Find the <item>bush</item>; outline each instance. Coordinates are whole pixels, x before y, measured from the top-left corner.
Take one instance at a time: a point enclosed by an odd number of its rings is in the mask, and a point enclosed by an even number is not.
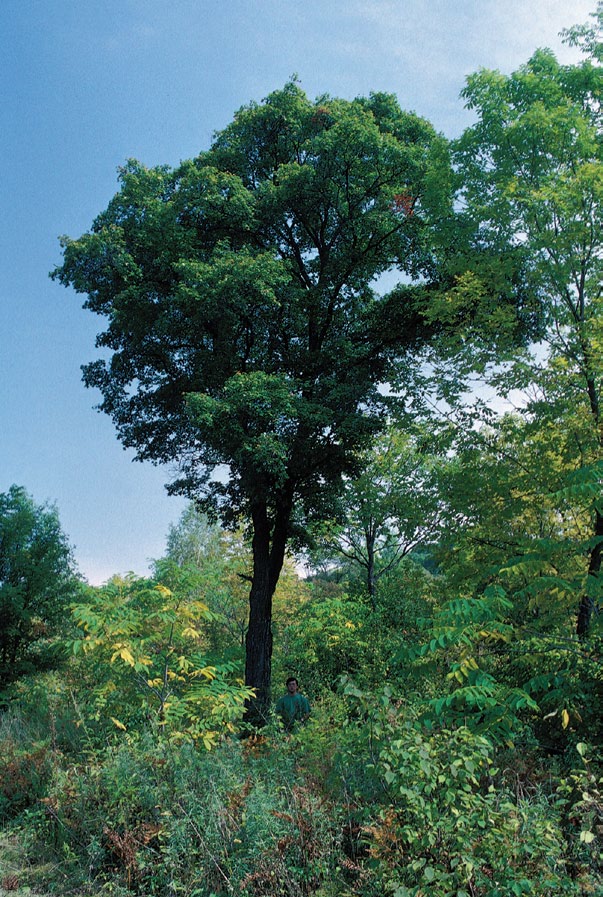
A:
[[[430,897],[506,897],[510,894],[550,895],[580,893],[572,876],[571,845],[568,841],[562,805],[552,779],[547,789],[542,782],[527,793],[508,788],[509,777],[496,769],[497,748],[490,740],[464,727],[428,729],[418,722],[418,710],[385,687],[379,695],[366,693],[348,680],[340,697],[348,718],[332,737],[338,748],[332,754],[332,771],[339,770],[339,805],[345,803],[355,835],[350,853],[356,868],[355,893],[368,896],[392,893],[399,897],[429,893]],[[304,744],[313,736],[309,726],[298,738]],[[593,815],[592,799],[587,811]]]
[[[298,676],[304,691],[314,696],[322,694],[328,690],[335,691],[343,674],[354,675],[368,681],[383,678],[386,665],[373,637],[367,617],[369,613],[364,601],[342,594],[319,601],[313,601],[301,606],[295,620],[282,633],[279,652],[275,658],[274,670],[276,677],[285,681],[286,675],[292,673]]]
[[[428,887],[432,897],[447,897],[451,893],[461,897],[477,894],[499,897],[515,894],[545,895],[578,893],[566,872],[563,856],[564,841],[559,819],[552,800],[543,794],[529,800],[518,800],[508,792],[496,787],[492,743],[464,728],[427,733],[404,724],[380,754],[379,762],[390,796],[390,804],[381,810],[377,821],[367,829],[372,857],[377,861],[378,877],[394,885],[395,897],[406,897]]]

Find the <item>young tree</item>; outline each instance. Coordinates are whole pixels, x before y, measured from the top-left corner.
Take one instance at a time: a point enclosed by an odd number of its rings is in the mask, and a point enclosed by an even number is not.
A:
[[[601,102],[603,98],[603,70],[595,58],[576,65],[561,65],[549,50],[538,50],[523,68],[510,76],[484,70],[470,77],[464,93],[469,108],[475,111],[478,121],[463,134],[456,148],[456,160],[460,168],[467,219],[472,223],[476,248],[485,248],[504,265],[510,257],[521,261],[522,287],[538,299],[541,310],[541,341],[537,352],[527,353],[496,381],[502,392],[532,386],[533,391],[524,413],[546,426],[571,427],[574,432],[574,459],[568,467],[590,465],[603,459],[603,431],[601,414],[602,354],[601,282],[603,274],[601,231],[603,224],[603,160],[601,138]],[[603,508],[598,500],[592,510],[592,536],[583,595],[578,612],[577,632],[582,636],[588,631],[599,589],[603,544]],[[595,31],[573,30],[573,40],[593,44]],[[473,281],[474,295],[459,290],[457,299],[479,302],[479,286]],[[597,20],[600,27],[603,17],[600,6]]]
[[[171,526],[168,532],[166,558],[156,562],[156,578],[171,586],[168,570],[174,564],[178,572],[177,581],[186,572],[190,590],[206,603],[210,611],[204,627],[212,652],[221,654],[244,647],[245,635],[247,627],[247,597],[251,566],[251,552],[242,532],[225,530],[217,522],[211,523],[206,515],[191,502],[183,512],[177,524]]]
[[[349,102],[324,96],[312,103],[294,82],[261,102],[241,109],[207,152],[175,169],[149,169],[131,160],[120,173],[121,189],[87,234],[75,241],[64,239],[64,263],[53,275],[88,296],[84,305],[109,320],[97,343],[113,355],[85,367],[84,380],[104,394],[101,409],[112,416],[123,444],[136,448],[138,459],[179,463],[181,475],[169,488],[205,502],[228,526],[247,519],[252,536],[253,567],[246,649],[246,683],[256,689],[255,716],[262,717],[269,699],[272,644],[271,621],[272,599],[290,538],[301,535],[306,517],[328,515],[332,497],[340,490],[343,475],[355,472],[356,459],[382,425],[386,400],[378,390],[395,358],[421,338],[418,307],[438,273],[432,230],[440,215],[449,212],[447,147],[425,120],[401,111],[394,97],[379,94]],[[418,283],[379,297],[374,288],[377,277],[396,268]],[[217,467],[228,475],[211,479]]]
[[[321,549],[346,559],[361,570],[365,578],[367,593],[374,610],[377,604],[377,584],[382,577],[397,566],[410,552],[434,539],[444,520],[444,499],[438,488],[438,471],[443,463],[426,446],[421,438],[392,427],[378,439],[367,456],[360,475],[346,482],[342,498],[343,523],[329,523],[324,534],[318,540]]]
[[[211,523],[206,515],[198,510],[191,502],[182,513],[177,523],[170,526],[167,537],[166,552],[166,557],[179,566],[191,565],[200,566],[208,560],[221,555],[221,547],[222,531],[217,523]]]
[[[132,735],[149,727],[175,741],[191,740],[211,750],[225,730],[234,731],[250,691],[233,677],[230,663],[212,664],[205,653],[202,623],[210,613],[203,600],[190,594],[187,570],[179,576],[174,566],[165,569],[170,574],[171,586],[129,575],[125,578],[115,577],[102,587],[92,587],[82,592],[81,601],[71,608],[79,631],[70,645],[73,655],[81,659],[76,669],[83,686],[84,711],[103,721],[109,729],[128,730]]]
[[[23,488],[13,485],[7,493],[0,494],[0,687],[49,662],[47,647],[77,590],[77,581],[70,547],[61,529],[56,508],[36,504]]]

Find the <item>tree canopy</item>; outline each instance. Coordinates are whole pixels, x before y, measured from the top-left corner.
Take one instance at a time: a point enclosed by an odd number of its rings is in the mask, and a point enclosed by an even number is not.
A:
[[[109,355],[84,367],[85,384],[102,390],[102,410],[112,416],[123,444],[135,448],[139,459],[177,463],[180,474],[170,488],[202,501],[230,525],[242,517],[251,524],[254,565],[247,644],[247,684],[257,689],[259,707],[266,707],[270,683],[271,601],[289,540],[302,535],[306,518],[325,516],[346,475],[356,471],[358,454],[382,427],[387,400],[379,389],[400,354],[420,340],[426,327],[419,311],[438,275],[436,229],[450,209],[450,175],[446,143],[424,119],[402,111],[393,96],[377,94],[351,101],[322,97],[312,103],[292,81],[260,102],[242,108],[205,153],[173,170],[130,161],[120,172],[121,188],[87,234],[75,241],[64,239],[64,262],[53,275],[87,296],[85,306],[108,320],[96,342]],[[376,290],[378,277],[394,269],[405,276],[406,284],[381,297]]]
[[[576,65],[561,65],[549,50],[538,50],[527,63],[509,77],[487,69],[470,76],[464,94],[468,107],[475,111],[478,121],[463,134],[455,149],[467,219],[471,221],[476,244],[503,261],[512,255],[521,259],[523,286],[538,304],[540,311],[539,344],[506,369],[498,370],[493,380],[500,394],[530,387],[531,393],[523,411],[544,430],[549,426],[571,430],[566,463],[569,470],[600,464],[603,459],[603,431],[601,427],[601,394],[603,371],[601,364],[601,279],[603,270],[599,239],[603,222],[603,188],[601,139],[601,106],[603,79],[600,66],[587,59]],[[603,538],[603,514],[599,501],[592,506],[592,537],[587,574],[578,615],[578,632],[584,635],[590,624],[595,598],[599,596]],[[584,37],[581,28],[572,30],[569,37],[578,43]]]

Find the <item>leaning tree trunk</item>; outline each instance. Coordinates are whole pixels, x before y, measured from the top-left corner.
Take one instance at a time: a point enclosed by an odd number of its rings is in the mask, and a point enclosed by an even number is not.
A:
[[[272,632],[272,600],[284,561],[291,510],[291,501],[279,504],[273,525],[269,518],[265,502],[256,504],[252,511],[253,533],[252,543],[253,563],[253,574],[249,600],[249,620],[245,644],[246,650],[245,684],[255,689],[255,697],[248,702],[245,717],[246,721],[256,726],[263,726],[268,718],[270,707],[271,665],[273,641]]]

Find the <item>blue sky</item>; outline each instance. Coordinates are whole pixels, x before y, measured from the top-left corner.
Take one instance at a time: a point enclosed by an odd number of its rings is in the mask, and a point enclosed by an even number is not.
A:
[[[58,236],[83,234],[117,189],[116,168],[131,156],[147,164],[176,164],[208,147],[213,132],[228,124],[235,109],[280,87],[295,73],[310,97],[325,93],[348,98],[381,90],[397,94],[402,106],[428,117],[446,136],[456,136],[470,120],[458,97],[467,74],[483,66],[511,72],[539,46],[549,46],[565,59],[573,58],[557,37],[561,28],[586,20],[596,0],[454,0],[98,0],[2,0],[0,6],[2,214],[0,248],[0,493],[15,483],[26,487],[37,502],[55,502],[82,574],[96,584],[119,572],[147,573],[148,560],[162,556],[169,524],[178,520],[185,501],[165,495],[169,471],[136,463],[120,446],[110,420],[93,409],[100,397],[81,383],[80,365],[96,357],[94,340],[103,323],[81,308],[81,297],[49,280],[48,272],[61,261]]]

